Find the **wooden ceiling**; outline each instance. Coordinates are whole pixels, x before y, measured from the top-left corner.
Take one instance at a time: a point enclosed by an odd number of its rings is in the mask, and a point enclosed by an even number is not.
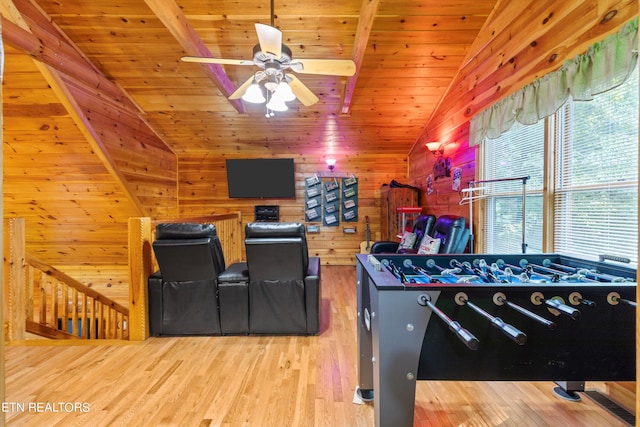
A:
[[[274,0],[274,25],[283,31],[284,43],[292,49],[294,58],[353,59],[358,66],[355,77],[297,75],[320,98],[318,103],[307,108],[295,100],[288,111],[266,119],[264,107],[226,99],[228,94],[258,70],[252,66],[209,66],[179,61],[184,54],[249,60],[257,40],[254,23],[270,24],[270,0],[147,0],[143,1],[29,0],[0,0],[5,54],[4,103],[4,190],[5,216],[28,216],[29,241],[41,243],[40,254],[55,264],[87,262],[86,258],[105,257],[106,262],[121,262],[126,249],[126,219],[132,216],[175,217],[180,159],[251,154],[320,157],[329,153],[355,158],[366,153],[374,164],[384,157],[405,159],[418,140],[423,140],[465,119],[524,81],[503,66],[519,55],[530,63],[520,63],[528,79],[559,64],[548,60],[548,54],[560,46],[562,54],[570,55],[637,14],[636,0],[537,1],[485,0]],[[605,14],[615,8],[618,12],[614,22],[594,31]],[[544,36],[552,25],[558,36]],[[81,251],[79,242],[90,242]]]
[[[452,2],[404,0],[352,0],[274,1],[275,24],[283,33],[284,43],[292,49],[295,58],[357,59],[358,74],[351,78],[307,75],[297,75],[321,100],[309,108],[294,100],[290,110],[269,119],[264,117],[264,105],[232,104],[220,91],[211,66],[180,62],[180,57],[186,54],[200,54],[233,59],[251,59],[256,40],[255,22],[270,24],[270,2],[266,0],[236,1],[168,0],[150,0],[135,2],[102,1],[98,2],[37,0],[42,10],[100,72],[119,85],[139,108],[150,125],[175,152],[210,149],[218,140],[236,140],[239,145],[262,142],[267,132],[270,140],[289,152],[300,141],[314,141],[320,153],[331,132],[328,119],[340,126],[339,138],[349,142],[345,150],[408,151],[444,94],[468,51],[494,6],[497,0],[469,0]],[[221,75],[228,79],[233,90],[257,71],[257,67],[224,66]],[[347,87],[350,100],[344,102]]]

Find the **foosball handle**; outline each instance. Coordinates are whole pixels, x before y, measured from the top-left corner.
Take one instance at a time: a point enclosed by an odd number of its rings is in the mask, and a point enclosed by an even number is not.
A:
[[[422,306],[426,306],[430,308],[434,314],[436,314],[440,319],[446,323],[450,330],[454,332],[461,341],[471,350],[477,350],[479,346],[479,340],[470,332],[461,326],[458,322],[451,319],[441,310],[434,305],[431,301],[431,297],[427,294],[422,294],[418,296],[418,304]]]
[[[556,299],[546,299],[544,302],[547,306],[556,310],[570,317],[575,320],[580,316],[580,311],[564,304],[560,301]]]
[[[469,349],[473,350],[477,350],[479,346],[479,340],[470,332],[466,329],[461,326],[457,321],[451,321],[449,325],[450,330],[454,331],[458,337]]]
[[[504,322],[501,318],[496,317],[492,319],[491,323],[500,330],[511,339],[519,345],[524,345],[527,340],[527,335],[512,325]]]

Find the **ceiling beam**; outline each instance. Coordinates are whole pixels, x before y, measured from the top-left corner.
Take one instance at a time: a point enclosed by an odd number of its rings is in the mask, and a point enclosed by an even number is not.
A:
[[[30,56],[37,61],[71,77],[79,80],[113,100],[121,103],[131,110],[137,110],[137,107],[119,87],[97,70],[80,55],[76,54],[71,46],[59,40],[55,40],[57,51],[43,43],[43,38],[32,34],[26,25],[22,26],[11,20],[16,19],[15,15],[10,20],[6,14],[2,14],[2,23],[3,42]],[[3,1],[3,6],[7,3]]]
[[[106,169],[141,216],[148,216],[148,212],[117,165],[101,136],[102,130],[96,128],[83,109],[83,99],[76,99],[69,85],[83,86],[91,88],[93,100],[103,104],[105,114],[112,117],[114,124],[118,122],[126,110],[137,120],[140,131],[156,137],[158,146],[167,146],[139,115],[137,109],[126,93],[95,68],[52,22],[45,12],[28,0],[0,0],[2,8],[3,41],[33,58],[36,65],[93,149]],[[26,22],[31,22],[31,28]]]
[[[345,92],[341,108],[341,114],[348,114],[350,110],[352,101],[360,70],[372,28],[379,2],[379,0],[363,0],[355,38],[352,56],[356,66],[356,71],[354,75],[348,78],[345,87]]]
[[[189,56],[214,57],[190,24],[174,0],[145,0],[145,2],[178,42]],[[225,97],[229,98],[237,89],[227,76],[223,68],[218,64],[200,64],[206,71],[209,77],[214,83]],[[241,101],[237,99],[235,100],[228,100],[239,113],[245,113],[246,111]]]

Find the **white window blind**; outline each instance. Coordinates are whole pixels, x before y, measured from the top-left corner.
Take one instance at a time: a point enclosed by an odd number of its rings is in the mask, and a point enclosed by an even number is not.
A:
[[[558,128],[555,133],[556,145],[556,172],[554,202],[554,252],[595,260],[601,254],[615,255],[629,258],[637,265],[638,203],[637,199],[638,149],[638,74],[636,70],[624,85],[598,96],[591,102],[568,102],[558,113]]]
[[[540,121],[536,124],[527,126],[517,123],[508,131],[496,139],[486,141],[484,151],[485,173],[481,180],[491,180],[529,176],[526,186],[526,208],[524,240],[527,246],[526,253],[540,253],[542,249],[542,224],[543,214],[542,205],[543,199],[542,195],[544,170],[544,121]],[[522,253],[522,180],[479,184],[477,185],[485,188],[483,193],[489,196],[485,200],[485,225],[484,242],[487,253]]]

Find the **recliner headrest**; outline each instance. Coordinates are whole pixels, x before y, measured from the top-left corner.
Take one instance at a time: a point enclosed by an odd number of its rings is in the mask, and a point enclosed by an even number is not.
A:
[[[449,230],[453,228],[464,228],[466,224],[465,218],[460,216],[450,215],[443,215],[438,218],[434,226],[434,231],[444,231]]]
[[[256,238],[267,237],[271,238],[276,237],[305,237],[305,230],[304,225],[298,222],[255,222],[246,224],[245,229],[245,237],[250,238]]]
[[[156,239],[193,239],[210,237],[212,238],[217,236],[216,226],[212,224],[190,223],[161,223],[156,226]]]

